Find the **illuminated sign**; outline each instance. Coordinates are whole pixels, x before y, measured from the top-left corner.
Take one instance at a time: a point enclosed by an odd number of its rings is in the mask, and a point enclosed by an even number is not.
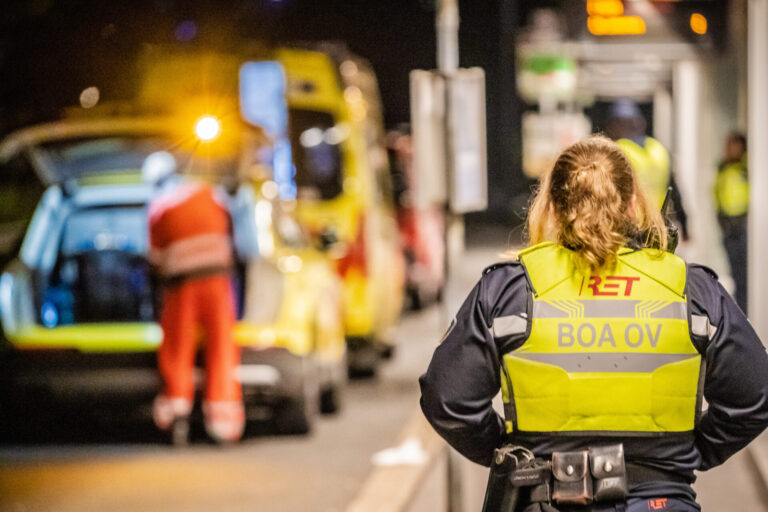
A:
[[[620,16],[616,17],[590,16],[587,21],[587,25],[590,32],[595,35],[637,35],[646,33],[646,25],[644,20],[638,16]]]
[[[584,0],[579,2],[562,2],[570,6],[565,10],[568,33],[586,41],[618,43],[640,43],[644,44],[661,43],[675,43],[690,44],[705,50],[724,50],[729,40],[728,3],[720,0]]]
[[[612,17],[621,16],[624,14],[624,6],[622,0],[587,0],[587,11],[589,15]]]
[[[644,19],[639,16],[624,16],[624,3],[620,0],[587,0],[587,11],[589,15],[587,22],[587,26],[590,33],[600,36],[605,35],[637,35],[646,33],[646,24]]]
[[[702,35],[706,34],[708,22],[706,17],[699,13],[693,13],[690,18],[690,26],[692,31],[697,34]]]

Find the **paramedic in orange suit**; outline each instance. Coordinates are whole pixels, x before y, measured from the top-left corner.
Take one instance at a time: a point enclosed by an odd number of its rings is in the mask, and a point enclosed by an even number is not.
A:
[[[158,428],[171,434],[174,443],[185,444],[194,397],[193,370],[198,347],[198,334],[202,332],[205,351],[205,380],[203,410],[206,431],[213,440],[219,442],[235,442],[241,438],[244,427],[244,414],[240,384],[236,378],[236,370],[239,363],[239,351],[233,337],[235,318],[235,302],[231,279],[233,256],[229,213],[216,197],[214,189],[203,183],[183,183],[174,173],[175,165],[170,154],[161,152],[152,155],[157,162],[145,166],[144,179],[157,187],[158,193],[149,206],[150,262],[162,286],[162,309],[160,319],[164,339],[158,351],[158,364],[164,387],[154,402],[153,415]]]

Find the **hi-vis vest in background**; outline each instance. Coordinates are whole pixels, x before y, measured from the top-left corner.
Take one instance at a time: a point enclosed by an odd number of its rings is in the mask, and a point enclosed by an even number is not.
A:
[[[651,137],[646,137],[643,147],[629,139],[620,139],[616,142],[630,161],[638,177],[639,182],[647,193],[648,197],[655,201],[657,208],[660,208],[666,195],[670,180],[670,161],[668,152],[660,142]]]
[[[650,250],[621,249],[615,269],[596,275],[581,272],[574,266],[573,251],[545,242],[521,252],[519,256],[529,276],[533,291],[529,336],[521,347],[503,356],[502,389],[508,432],[557,433],[570,435],[578,433],[648,435],[693,431],[699,405],[699,382],[702,368],[701,357],[691,340],[685,291],[686,265],[681,259],[671,254]]]
[[[749,198],[750,194],[746,163],[746,156],[739,162],[724,164],[718,171],[715,186],[716,205],[719,213],[723,215],[733,217],[746,215],[749,209]]]

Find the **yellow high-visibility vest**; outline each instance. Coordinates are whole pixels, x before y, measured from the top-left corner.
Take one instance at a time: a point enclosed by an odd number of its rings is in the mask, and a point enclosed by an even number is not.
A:
[[[648,195],[656,204],[657,209],[661,207],[670,182],[670,161],[668,152],[660,142],[647,136],[643,147],[628,139],[620,139],[616,142],[630,161],[636,173],[641,184]]]
[[[715,193],[718,212],[727,216],[739,216],[747,214],[749,208],[750,190],[745,164],[743,161],[724,165],[718,172],[715,185]]]
[[[581,432],[626,433],[633,435],[656,435],[660,433],[693,431],[699,407],[699,384],[703,374],[700,354],[691,341],[685,292],[686,265],[678,256],[649,249],[620,251],[615,269],[593,275],[575,267],[572,251],[550,242],[528,248],[519,255],[533,286],[530,335],[520,348],[503,355],[502,388],[508,432],[536,432],[570,434]]]

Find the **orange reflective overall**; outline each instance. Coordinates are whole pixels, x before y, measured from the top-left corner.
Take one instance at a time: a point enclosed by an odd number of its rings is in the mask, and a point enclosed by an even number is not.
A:
[[[204,335],[205,359],[205,400],[203,406],[206,428],[213,437],[222,440],[237,440],[242,435],[244,417],[240,384],[235,375],[239,362],[239,351],[233,337],[235,306],[230,273],[233,262],[229,215],[222,205],[217,202],[210,187],[199,184],[189,184],[174,188],[151,203],[149,213],[150,235],[150,260],[158,275],[165,283],[160,321],[163,332],[163,341],[158,352],[159,369],[164,383],[164,390],[155,402],[154,415],[157,427],[168,430],[175,417],[189,416],[194,398],[194,364],[201,327]]]

